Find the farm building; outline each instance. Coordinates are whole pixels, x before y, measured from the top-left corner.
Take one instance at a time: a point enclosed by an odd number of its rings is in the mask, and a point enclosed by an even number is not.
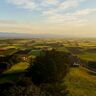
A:
[[[13,49],[0,49],[0,72],[2,72],[7,69],[11,67],[13,65],[17,63],[22,61],[23,62],[28,61],[28,52],[29,54],[30,50],[19,50],[15,49],[17,50]]]
[[[25,62],[23,61],[28,61],[29,54],[31,50],[23,49],[25,50],[18,50],[14,55],[18,57],[19,60]]]
[[[79,67],[81,64],[81,60],[76,56],[70,55],[69,57],[71,65],[74,67]]]

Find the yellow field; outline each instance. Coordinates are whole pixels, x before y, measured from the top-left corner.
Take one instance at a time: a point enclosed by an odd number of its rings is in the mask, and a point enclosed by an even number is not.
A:
[[[21,62],[11,67],[11,69],[10,69],[5,72],[4,73],[17,71],[23,71],[28,68],[29,64],[30,63],[23,62]]]

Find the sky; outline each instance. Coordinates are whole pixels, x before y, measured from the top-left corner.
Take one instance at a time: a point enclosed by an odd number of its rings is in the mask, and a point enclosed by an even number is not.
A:
[[[0,0],[0,32],[24,33],[33,34],[39,34],[39,35],[43,34],[48,35],[46,34],[55,35],[61,36],[60,35],[64,36],[83,37],[96,37],[96,0]]]

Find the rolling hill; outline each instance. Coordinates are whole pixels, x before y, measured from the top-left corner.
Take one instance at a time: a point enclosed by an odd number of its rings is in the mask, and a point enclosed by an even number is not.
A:
[[[73,68],[69,71],[71,72],[67,75],[65,82],[66,80],[66,84],[68,88],[69,92],[68,96],[96,96],[96,73],[93,72],[84,68]]]

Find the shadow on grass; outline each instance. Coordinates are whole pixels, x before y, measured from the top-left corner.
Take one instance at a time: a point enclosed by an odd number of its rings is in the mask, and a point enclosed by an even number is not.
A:
[[[96,72],[93,72],[89,71],[88,74],[96,76]]]
[[[91,75],[96,76],[96,72],[95,69],[92,69],[88,68],[87,73]]]

